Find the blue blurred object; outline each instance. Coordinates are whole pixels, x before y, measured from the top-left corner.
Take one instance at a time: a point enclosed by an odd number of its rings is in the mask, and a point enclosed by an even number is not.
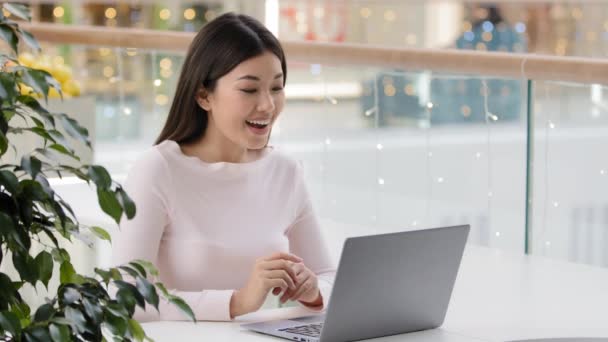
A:
[[[378,126],[390,126],[392,121],[397,120],[401,122],[427,120],[425,105],[427,100],[433,103],[431,124],[481,122],[486,120],[484,89],[487,85],[487,100],[488,112],[494,115],[498,121],[512,121],[520,118],[523,80],[485,79],[485,85],[478,76],[454,75],[432,75],[430,83],[430,97],[421,100],[416,93],[409,95],[403,90],[406,85],[415,85],[418,81],[414,75],[380,72],[375,80],[378,93]],[[517,30],[505,22],[496,6],[480,5],[488,11],[485,19],[476,21],[469,31],[464,32],[455,42],[456,49],[483,50],[505,52],[525,52],[526,43],[523,35],[519,31],[525,32],[525,24],[517,23]],[[360,100],[364,112],[374,107],[374,81],[364,81],[364,93]],[[395,91],[387,90],[388,85],[392,85]]]

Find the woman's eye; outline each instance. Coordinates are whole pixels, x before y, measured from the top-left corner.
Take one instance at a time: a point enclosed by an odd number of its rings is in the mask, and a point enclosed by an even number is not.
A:
[[[278,92],[284,89],[282,88],[284,87],[276,87],[272,89],[273,91]]]
[[[252,94],[256,92],[258,90],[254,89],[242,89],[240,90],[246,93]]]

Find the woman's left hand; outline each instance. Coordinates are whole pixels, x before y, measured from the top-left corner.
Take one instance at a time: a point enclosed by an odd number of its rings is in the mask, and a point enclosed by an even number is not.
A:
[[[306,305],[313,306],[317,306],[322,305],[322,299],[320,293],[316,274],[306,267],[305,263],[294,263],[293,266],[294,273],[296,274],[296,286],[295,290],[289,290],[284,292],[280,299],[281,304],[289,300],[299,301]]]

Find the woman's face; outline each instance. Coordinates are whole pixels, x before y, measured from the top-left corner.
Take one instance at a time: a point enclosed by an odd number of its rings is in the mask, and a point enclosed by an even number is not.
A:
[[[210,93],[201,93],[197,99],[199,103],[209,114],[208,128],[205,134],[211,136],[218,136],[240,147],[250,149],[262,149],[267,143],[272,126],[283,108],[285,99],[283,88],[283,76],[280,59],[270,51],[244,61],[238,65],[227,74],[218,79],[215,89]]]

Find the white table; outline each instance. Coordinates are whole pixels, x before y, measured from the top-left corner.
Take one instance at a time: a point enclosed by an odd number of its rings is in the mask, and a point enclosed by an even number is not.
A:
[[[608,337],[608,269],[563,262],[540,257],[522,255],[481,247],[467,246],[445,321],[441,328],[427,331],[369,340],[374,341],[438,341],[453,342],[476,341],[502,341],[533,338],[564,337]],[[305,314],[302,308],[285,308],[261,311],[240,317],[234,322],[152,322],[142,324],[147,334],[158,342],[195,341],[281,341],[279,339],[243,330],[239,323],[293,317]]]

